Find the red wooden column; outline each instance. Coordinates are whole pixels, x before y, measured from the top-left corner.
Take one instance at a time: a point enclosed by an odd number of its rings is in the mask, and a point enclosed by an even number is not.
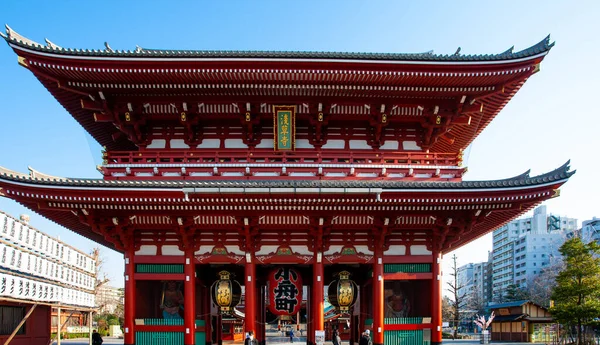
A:
[[[313,324],[313,328],[309,338],[314,345],[315,342],[315,331],[320,331],[324,330],[324,269],[322,252],[315,251],[313,267],[313,283],[311,304]]]
[[[184,345],[195,345],[195,326],[196,304],[196,295],[195,297],[196,284],[194,254],[194,248],[187,248],[185,251],[184,276],[185,274],[184,287],[184,327],[185,331],[184,336]]]
[[[245,272],[245,324],[246,332],[253,331],[257,340],[260,342],[262,335],[257,335],[256,320],[256,266],[254,262],[255,258],[253,253],[247,251],[246,255]]]
[[[383,252],[381,245],[377,245],[374,251],[373,276],[372,280],[373,296],[373,318],[372,339],[373,345],[383,345],[384,341],[384,314],[385,310],[384,305],[384,275]]]
[[[442,344],[442,278],[441,265],[442,255],[438,250],[434,250],[432,254],[433,258],[432,265],[432,319],[431,342],[433,344]]]
[[[135,276],[135,269],[134,258],[135,252],[134,245],[132,243],[126,248],[124,257],[125,261],[125,273],[124,296],[124,345],[131,345],[135,344],[135,331],[134,327],[135,321],[135,300],[136,296],[135,289],[136,291]]]

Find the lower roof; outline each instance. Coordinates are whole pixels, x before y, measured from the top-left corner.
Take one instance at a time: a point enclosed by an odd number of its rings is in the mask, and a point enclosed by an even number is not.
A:
[[[94,241],[119,251],[115,244],[82,222],[82,214],[90,212],[107,219],[117,216],[128,217],[136,215],[167,216],[171,225],[176,226],[176,218],[182,216],[214,215],[218,209],[231,215],[255,216],[292,213],[318,217],[331,215],[374,214],[383,214],[390,219],[417,217],[420,229],[433,229],[437,218],[444,217],[443,223],[449,225],[453,222],[466,222],[473,217],[483,218],[467,232],[455,234],[452,241],[448,240],[441,249],[443,253],[453,250],[505,224],[545,200],[558,195],[557,189],[574,173],[568,163],[546,174],[530,177],[528,172],[505,180],[449,182],[425,182],[338,180],[230,181],[174,180],[133,181],[109,181],[93,179],[58,178],[40,174],[27,175],[4,169],[0,169],[0,195],[11,198],[49,219]],[[373,225],[364,224],[361,228],[368,228]]]

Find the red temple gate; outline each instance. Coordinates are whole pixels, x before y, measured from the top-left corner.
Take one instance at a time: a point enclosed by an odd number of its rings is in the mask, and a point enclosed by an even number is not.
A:
[[[528,173],[498,181],[463,181],[462,152],[539,67],[552,45],[547,38],[527,50],[490,55],[378,54],[325,53],[163,51],[139,48],[134,51],[65,50],[51,43],[42,46],[8,29],[3,37],[18,56],[18,62],[33,73],[48,90],[105,149],[100,170],[104,179],[76,179],[48,176],[33,170],[28,174],[0,169],[0,195],[13,199],[61,225],[125,254],[125,344],[153,344],[159,332],[187,345],[221,342],[223,325],[255,332],[259,341],[265,341],[267,273],[275,268],[295,268],[309,290],[306,312],[309,344],[315,343],[315,331],[325,330],[324,289],[341,271],[348,271],[358,286],[358,302],[349,312],[353,341],[357,341],[361,330],[370,329],[374,344],[391,343],[396,337],[409,337],[416,343],[441,343],[441,256],[491,231],[558,193],[558,188],[572,175],[567,164],[547,174],[531,177]],[[224,316],[211,301],[211,288],[224,269],[244,287],[243,304]]]

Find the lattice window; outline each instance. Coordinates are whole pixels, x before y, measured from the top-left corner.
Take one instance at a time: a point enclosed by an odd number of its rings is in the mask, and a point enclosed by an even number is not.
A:
[[[0,306],[0,335],[10,335],[18,325],[25,316],[25,307]],[[25,334],[26,322],[19,330],[16,334],[21,335]]]

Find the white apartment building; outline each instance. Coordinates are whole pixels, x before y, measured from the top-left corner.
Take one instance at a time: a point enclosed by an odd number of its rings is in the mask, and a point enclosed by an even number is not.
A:
[[[116,308],[119,304],[123,304],[123,297],[121,293],[119,288],[114,287],[106,285],[101,285],[98,289],[96,295],[96,305],[98,308],[100,313],[115,313]]]
[[[547,214],[546,206],[542,205],[534,210],[534,216],[515,220],[493,231],[493,250],[491,270],[493,295],[492,299],[496,301],[505,293],[507,287],[514,284],[525,287],[528,279],[537,274],[551,263],[552,258],[558,254],[558,250],[564,241],[567,233],[577,229],[577,220],[572,218],[556,216]]]
[[[582,226],[579,231],[583,240],[587,243],[587,241],[595,241],[600,243],[600,218],[593,217],[593,219],[584,221],[582,222]]]

